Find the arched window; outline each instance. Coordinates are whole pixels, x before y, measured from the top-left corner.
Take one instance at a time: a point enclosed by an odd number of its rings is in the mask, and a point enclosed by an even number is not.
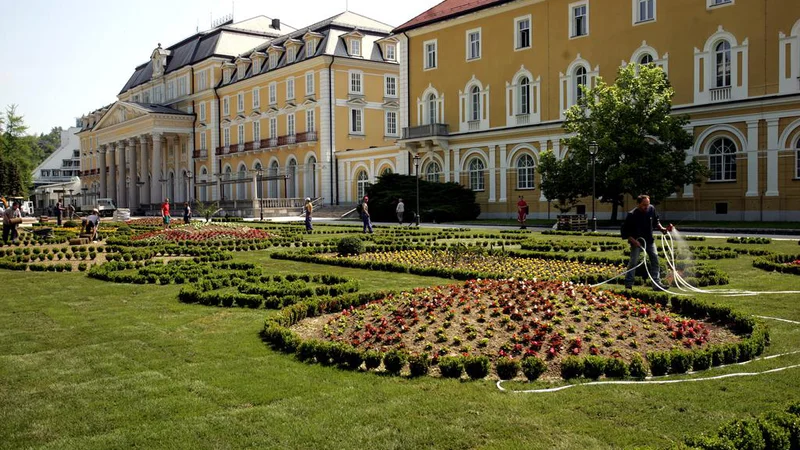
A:
[[[481,191],[485,189],[484,180],[484,172],[485,166],[482,160],[478,158],[473,158],[469,163],[468,167],[469,179],[469,186],[471,190],[477,191]]]
[[[439,177],[441,172],[441,168],[437,162],[431,161],[427,166],[425,170],[425,179],[429,182],[439,182]]]
[[[519,81],[519,90],[518,94],[519,100],[519,114],[530,114],[530,82],[528,77],[522,76]]]
[[[428,124],[432,124],[436,123],[437,119],[437,112],[436,97],[432,92],[428,97],[427,103],[428,111]]]
[[[473,86],[470,91],[470,102],[471,106],[470,115],[470,121],[479,121],[481,113],[480,90],[477,86]]]
[[[528,154],[522,154],[517,160],[516,169],[517,167],[517,189],[534,189],[535,187],[534,181],[535,171],[535,167],[533,157]]]
[[[279,173],[279,165],[277,161],[273,161],[268,172],[268,176],[272,177],[268,183],[268,198],[279,198],[279,186],[277,178]]]
[[[729,41],[720,41],[715,48],[716,72],[716,83],[715,87],[719,88],[724,87],[731,87],[731,47]]]
[[[297,163],[295,159],[291,159],[288,164],[287,169],[287,188],[288,190],[287,194],[287,198],[296,198],[296,181],[297,167]]]
[[[232,186],[230,182],[232,175],[232,170],[230,166],[225,168],[223,179],[223,196],[225,200],[232,200]]]
[[[382,172],[382,175],[392,174],[393,173],[391,168],[390,167],[386,167]]]
[[[307,166],[305,180],[305,197],[316,198],[316,169],[317,161],[315,157],[311,156],[307,162]]]
[[[237,184],[237,200],[243,200],[247,199],[247,191],[246,187],[247,175],[247,168],[243,163],[239,168],[237,176],[238,181]]]
[[[711,174],[710,181],[736,181],[736,146],[729,138],[719,138],[712,143],[709,154],[709,162]]]
[[[645,54],[641,56],[639,63],[641,65],[647,65],[653,63],[654,59],[653,56],[648,53]]]
[[[577,68],[575,74],[575,78],[576,102],[583,98],[584,94],[582,86],[587,86],[587,73],[585,68],[581,66]]]
[[[263,197],[263,175],[264,175],[262,166],[260,162],[256,162],[253,168],[256,173],[261,175],[261,179],[257,180],[256,195],[259,199]]]
[[[357,200],[360,201],[366,194],[366,190],[369,184],[369,180],[367,172],[365,170],[361,170],[358,174],[357,179]]]

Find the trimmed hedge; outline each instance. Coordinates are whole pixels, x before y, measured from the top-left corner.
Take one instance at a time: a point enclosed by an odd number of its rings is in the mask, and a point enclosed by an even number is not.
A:
[[[702,435],[685,439],[685,444],[691,448],[707,450],[730,449],[800,449],[800,403],[795,403],[782,412],[768,412],[755,419],[742,419],[734,420],[723,425],[714,433],[710,435]]]

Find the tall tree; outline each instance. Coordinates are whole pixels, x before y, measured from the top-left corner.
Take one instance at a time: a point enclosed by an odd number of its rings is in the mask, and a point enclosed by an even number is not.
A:
[[[612,220],[616,220],[618,209],[623,203],[625,193],[632,196],[647,192],[655,200],[665,199],[688,184],[698,183],[707,172],[706,168],[693,159],[688,163],[686,150],[692,147],[693,137],[684,128],[688,123],[688,115],[671,115],[674,91],[662,69],[654,65],[630,64],[619,69],[615,84],[609,86],[600,78],[593,89],[583,88],[583,94],[575,105],[567,111],[564,129],[574,135],[566,140],[570,162],[562,161],[558,162],[573,171],[573,179],[582,195],[591,195],[591,157],[588,144],[595,140],[600,148],[596,156],[596,191],[599,201],[612,204]]]
[[[571,159],[567,159],[563,161],[559,161],[552,150],[548,150],[540,154],[538,170],[542,177],[540,188],[545,198],[556,203],[556,207],[563,213],[568,212],[579,200],[582,194],[580,189],[581,183],[575,182],[574,173],[579,172],[578,168],[574,167],[575,161]]]
[[[0,161],[4,180],[2,184],[0,195],[27,195],[31,183],[31,172],[33,168],[34,151],[36,136],[26,136],[27,127],[24,123],[23,116],[18,114],[16,105],[9,105],[6,110],[5,114],[0,114],[0,130],[2,134],[0,138]]]

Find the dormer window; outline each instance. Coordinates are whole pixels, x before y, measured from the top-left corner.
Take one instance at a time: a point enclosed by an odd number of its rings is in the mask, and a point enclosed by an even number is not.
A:
[[[239,58],[236,63],[237,73],[237,79],[241,80],[245,78],[246,74],[247,67],[250,61],[249,59],[245,58]]]
[[[397,61],[397,48],[398,42],[397,38],[393,37],[387,37],[381,39],[375,42],[379,45],[383,55],[383,59],[386,61]]]
[[[386,59],[388,60],[395,61],[396,59],[396,46],[393,44],[387,44],[386,47]]]
[[[291,47],[287,49],[287,63],[293,63],[295,60],[295,48],[293,47]]]
[[[362,33],[357,30],[354,30],[342,36],[344,37],[349,56],[354,57],[362,57],[362,40],[364,36]]]
[[[153,52],[151,55],[152,71],[152,79],[158,78],[164,75],[167,65],[167,61],[168,57],[171,53],[171,51],[163,49],[159,43],[157,48]]]
[[[234,64],[230,63],[226,63],[224,64],[223,65],[223,82],[227,84],[228,83],[230,83],[233,73],[233,72],[236,67]]]
[[[353,56],[361,56],[361,41],[357,39],[353,39],[351,40],[350,41],[350,55]]]
[[[314,56],[316,53],[317,41],[315,40],[311,40],[307,42],[306,47],[306,58],[310,58]]]
[[[268,49],[269,57],[269,69],[273,69],[277,67],[279,63],[282,52],[283,54],[284,48],[277,45],[273,45]]]
[[[261,73],[262,66],[265,56],[265,54],[258,52],[254,52],[250,55],[250,59],[252,62],[252,75],[255,75]]]
[[[275,53],[271,53],[269,56],[269,68],[271,69],[276,67],[278,62],[278,55]]]

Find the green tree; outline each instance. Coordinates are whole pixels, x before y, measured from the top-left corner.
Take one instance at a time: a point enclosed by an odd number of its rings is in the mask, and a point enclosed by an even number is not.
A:
[[[555,165],[558,170],[569,171],[576,186],[569,187],[584,196],[592,194],[590,142],[595,140],[600,148],[596,156],[596,191],[599,201],[612,204],[612,219],[616,220],[618,209],[623,203],[624,195],[648,194],[655,200],[665,199],[688,184],[699,183],[708,171],[694,159],[688,162],[686,150],[692,147],[693,137],[684,128],[688,123],[688,115],[671,115],[674,91],[662,69],[654,65],[630,64],[619,69],[615,84],[609,86],[600,78],[593,89],[582,88],[584,95],[566,112],[565,131],[573,135],[565,141],[569,151],[566,159]],[[542,173],[545,179],[549,173]]]
[[[4,176],[0,184],[0,195],[26,195],[31,184],[31,172],[33,168],[33,149],[35,145],[35,137],[26,135],[27,127],[24,123],[23,116],[17,114],[16,105],[9,105],[6,110],[5,114],[0,114],[0,153],[0,172]]]
[[[36,145],[33,149],[33,155],[32,166],[37,166],[61,146],[61,132],[63,131],[62,127],[53,127],[48,134],[40,133],[38,137],[36,137]]]
[[[568,212],[578,201],[582,194],[580,189],[581,184],[576,182],[573,175],[576,172],[581,172],[575,166],[576,162],[572,159],[566,159],[560,162],[552,150],[548,150],[540,154],[538,169],[537,169],[542,176],[540,187],[545,198],[556,203],[556,207],[563,213]]]
[[[444,183],[430,182],[420,178],[419,183],[419,201],[422,221],[450,222],[460,220],[473,220],[480,214],[480,207],[475,200],[475,192],[457,183],[451,182]],[[410,220],[412,212],[416,210],[416,177],[397,174],[388,173],[380,176],[377,183],[367,188],[369,211],[373,221],[397,222],[395,212],[398,198],[404,199],[406,220]]]

